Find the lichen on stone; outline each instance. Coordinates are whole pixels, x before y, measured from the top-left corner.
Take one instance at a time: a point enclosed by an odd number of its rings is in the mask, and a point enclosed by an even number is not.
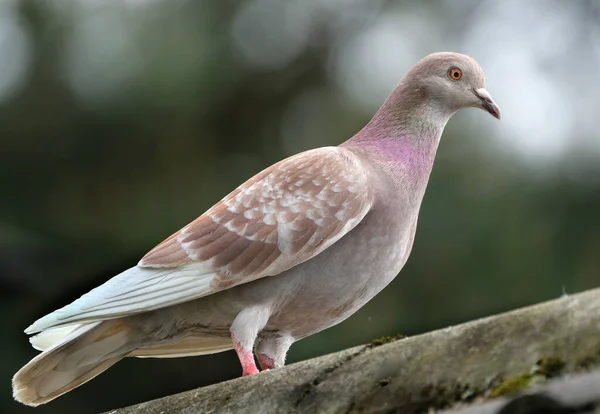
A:
[[[589,355],[582,358],[576,362],[576,368],[583,370],[589,370],[598,366],[600,366],[600,348],[599,346],[595,353]]]
[[[542,375],[546,378],[552,378],[557,376],[561,374],[565,366],[565,362],[559,358],[555,357],[547,357],[539,360],[536,364],[535,374]]]
[[[526,389],[534,385],[543,383],[548,379],[558,376],[563,371],[565,364],[560,358],[554,357],[546,357],[537,361],[530,371],[519,376],[507,379],[488,393],[488,397],[493,398],[503,396],[512,396],[521,393]]]
[[[378,381],[377,383],[379,387],[384,387],[388,385],[391,381],[392,378],[390,377],[386,378],[385,378]]]
[[[377,347],[386,344],[397,341],[398,340],[406,338],[406,336],[402,334],[397,334],[393,336],[386,336],[374,339],[372,342],[365,346],[369,349]]]

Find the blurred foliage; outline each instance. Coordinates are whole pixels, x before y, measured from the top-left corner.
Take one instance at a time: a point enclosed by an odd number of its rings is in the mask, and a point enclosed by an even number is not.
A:
[[[308,148],[341,143],[359,129],[372,114],[350,97],[331,68],[344,40],[377,23],[377,18],[389,12],[391,1],[334,3],[307,12],[296,1],[293,13],[277,2],[264,1],[67,1],[50,3],[28,0],[1,5],[26,40],[13,46],[27,48],[27,65],[18,72],[20,83],[0,99],[0,195],[0,308],[5,324],[0,365],[4,385],[0,393],[1,412],[27,412],[11,399],[8,378],[34,354],[22,330],[38,317],[61,306],[131,265],[162,239],[189,222],[254,173],[288,155]],[[448,124],[423,206],[413,254],[399,278],[347,322],[293,345],[289,358],[292,362],[370,341],[374,337],[398,333],[414,334],[598,286],[600,265],[600,164],[595,153],[570,151],[543,169],[520,158],[502,143],[493,119],[479,112],[470,116],[459,114]],[[36,412],[97,412],[236,377],[241,372],[233,352],[220,355],[169,360],[127,359],[86,385],[40,409]],[[437,19],[447,11],[434,2],[425,2]],[[445,14],[450,32],[460,23],[456,14]],[[414,6],[408,1],[393,6],[404,12]],[[272,16],[268,26],[257,17]],[[579,2],[582,11],[592,3]],[[0,28],[9,27],[3,17]]]

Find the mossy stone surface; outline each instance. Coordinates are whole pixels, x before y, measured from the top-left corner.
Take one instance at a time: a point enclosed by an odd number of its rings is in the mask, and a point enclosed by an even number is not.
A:
[[[511,312],[400,340],[379,339],[368,345],[294,364],[281,369],[237,379],[111,412],[115,414],[199,413],[204,412],[237,413],[257,412],[266,413],[310,412],[329,413],[378,412],[426,412],[431,409],[450,407],[457,403],[466,403],[492,397],[518,393],[530,386],[563,374],[591,369],[600,363],[600,288]]]

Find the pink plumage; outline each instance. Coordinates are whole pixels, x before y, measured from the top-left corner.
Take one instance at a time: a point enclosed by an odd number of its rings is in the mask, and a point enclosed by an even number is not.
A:
[[[401,270],[409,256],[415,236],[418,215],[444,125],[456,111],[468,107],[479,107],[499,119],[501,113],[485,88],[484,72],[471,57],[453,53],[437,53],[423,58],[405,76],[373,118],[359,133],[338,147],[326,147],[303,152],[282,161],[257,174],[188,225],[155,247],[134,266],[64,307],[36,321],[25,332],[38,334],[30,339],[35,348],[44,351],[16,373],[13,379],[13,393],[16,400],[29,405],[41,405],[88,381],[124,357],[173,357],[208,354],[235,348],[245,376],[257,373],[253,351],[263,370],[283,367],[288,349],[297,340],[341,322],[381,291]]]

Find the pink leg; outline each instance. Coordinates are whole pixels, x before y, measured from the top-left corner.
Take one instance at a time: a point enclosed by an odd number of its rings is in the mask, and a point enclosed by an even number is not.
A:
[[[243,376],[251,375],[259,373],[254,360],[254,356],[252,350],[245,350],[242,346],[239,341],[238,342],[232,334],[232,339],[234,346],[236,352],[240,361],[243,371]]]
[[[262,370],[267,370],[279,368],[284,366],[286,353],[295,339],[288,332],[278,332],[274,334],[263,335],[257,343],[255,351]]]
[[[258,353],[257,356],[262,371],[273,369],[275,368],[275,364],[274,359],[263,353]]]

